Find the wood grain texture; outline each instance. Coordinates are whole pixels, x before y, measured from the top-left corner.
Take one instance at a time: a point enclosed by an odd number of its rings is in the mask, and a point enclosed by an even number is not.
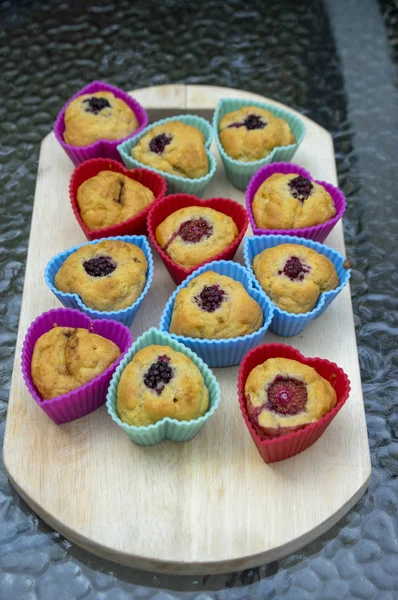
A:
[[[308,356],[320,356],[336,362],[348,373],[352,387],[351,397],[320,440],[301,455],[267,466],[262,461],[241,418],[236,391],[237,368],[214,369],[223,391],[220,409],[195,439],[181,445],[169,442],[147,448],[135,446],[111,420],[104,407],[78,421],[61,426],[54,425],[34,402],[24,385],[20,367],[21,346],[27,329],[35,316],[60,305],[44,284],[43,269],[54,254],[85,240],[69,206],[68,185],[73,166],[51,133],[42,141],[23,297],[3,452],[5,466],[11,482],[23,498],[45,521],[68,538],[92,552],[117,562],[150,570],[179,573],[214,573],[246,568],[277,559],[317,537],[342,517],[366,489],[370,475],[370,460],[350,294],[348,286],[326,312],[297,337],[285,339],[267,333],[263,341],[282,341],[292,345]],[[221,88],[179,85],[136,90],[133,95],[150,111],[169,110],[207,111],[209,119],[218,99],[224,95],[260,98],[254,94]],[[323,128],[304,117],[308,133],[293,161],[308,169],[314,177],[337,184],[332,138]],[[131,329],[135,337],[151,326],[157,326],[165,303],[175,286],[155,252],[155,279]],[[205,197],[224,196],[243,202],[243,194],[231,186],[225,177],[214,143],[212,149],[219,161],[216,177],[206,190]],[[342,227],[340,223],[325,242],[345,254]],[[235,260],[244,262],[241,248]]]

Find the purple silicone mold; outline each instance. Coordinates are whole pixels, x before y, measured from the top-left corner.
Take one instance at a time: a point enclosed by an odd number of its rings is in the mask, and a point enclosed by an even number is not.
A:
[[[54,132],[57,140],[75,165],[77,165],[87,160],[94,158],[107,158],[116,160],[121,163],[121,159],[117,148],[118,144],[139,134],[148,124],[148,116],[144,108],[133,98],[123,91],[118,88],[100,81],[94,81],[78,91],[64,106],[59,113],[54,126]],[[118,140],[100,140],[89,145],[85,146],[74,146],[67,144],[64,140],[65,123],[64,118],[66,108],[73,100],[82,95],[88,93],[95,93],[101,91],[107,91],[112,93],[117,97],[121,99],[129,106],[136,116],[139,126],[132,134]]]
[[[345,197],[341,190],[329,183],[313,179],[310,173],[303,168],[292,163],[282,162],[271,164],[259,169],[255,174],[250,181],[246,191],[246,206],[252,230],[255,235],[289,235],[314,240],[322,243],[330,233],[337,222],[342,218],[347,206]],[[336,215],[324,223],[309,227],[293,229],[261,229],[256,225],[252,211],[252,204],[255,194],[260,186],[274,173],[294,173],[310,179],[323,186],[332,197],[336,210]]]
[[[133,340],[131,333],[128,328],[118,322],[110,320],[92,320],[80,311],[66,308],[59,308],[44,313],[35,319],[27,331],[22,349],[21,365],[25,383],[32,397],[44,412],[57,424],[68,422],[82,417],[92,412],[105,403],[107,390],[114,371],[132,344]],[[101,374],[86,384],[68,393],[49,400],[43,400],[33,382],[31,375],[31,364],[34,347],[36,342],[39,337],[53,328],[54,325],[87,329],[112,341],[121,349],[121,356]]]

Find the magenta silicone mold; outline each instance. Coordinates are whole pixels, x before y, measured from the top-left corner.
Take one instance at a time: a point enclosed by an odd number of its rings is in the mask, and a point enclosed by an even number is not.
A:
[[[23,376],[27,387],[32,397],[44,412],[57,424],[68,422],[82,417],[92,412],[105,403],[107,390],[112,376],[117,366],[131,346],[133,341],[130,330],[120,323],[110,320],[92,320],[82,312],[73,309],[59,308],[44,313],[35,319],[28,330],[23,344],[21,362]],[[107,369],[97,377],[84,385],[68,393],[53,399],[47,400],[42,399],[32,380],[31,373],[31,364],[34,347],[36,342],[39,337],[53,328],[54,324],[61,326],[87,329],[114,342],[121,349],[121,356]]]
[[[55,137],[75,165],[77,165],[84,161],[94,158],[110,158],[122,162],[117,148],[118,144],[139,134],[148,124],[148,116],[144,108],[133,98],[125,92],[118,88],[100,81],[94,81],[81,89],[72,97],[68,101],[61,110],[55,122],[54,129]],[[64,140],[65,123],[64,121],[65,111],[67,107],[73,100],[82,95],[88,93],[95,93],[101,91],[107,91],[112,93],[117,97],[121,99],[129,106],[136,116],[139,126],[132,134],[118,140],[99,140],[87,146],[74,146],[67,144]]]
[[[252,230],[255,235],[290,235],[309,239],[320,242],[324,241],[338,221],[342,218],[347,206],[345,197],[340,189],[326,182],[314,180],[309,172],[302,167],[292,163],[282,162],[269,164],[259,169],[255,174],[250,181],[246,191],[246,206]],[[256,225],[252,211],[252,204],[255,194],[264,181],[275,173],[294,173],[310,179],[323,186],[332,197],[336,210],[336,215],[324,223],[309,227],[293,229],[261,229]]]

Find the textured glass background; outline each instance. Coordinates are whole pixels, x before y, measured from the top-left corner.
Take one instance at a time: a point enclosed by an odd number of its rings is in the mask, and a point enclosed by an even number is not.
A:
[[[398,398],[397,299],[398,295],[397,254],[396,166],[398,121],[397,101],[398,13],[397,2],[385,0],[239,1],[127,0],[119,2],[78,0],[45,2],[16,0],[0,2],[0,90],[0,199],[0,440],[3,436],[15,342],[17,331],[40,141],[51,129],[59,109],[73,93],[92,79],[102,79],[128,90],[151,85],[179,82],[231,86],[270,96],[308,115],[333,133],[340,186],[347,195],[349,206],[344,222],[348,256],[353,264],[352,293],[373,468],[370,488],[353,510],[324,536],[293,555],[260,568],[221,576],[195,577],[167,577],[124,568],[98,558],[74,546],[40,521],[14,492],[0,462],[0,600],[138,599],[171,600],[175,598],[210,600],[289,598],[293,600],[350,598],[386,600],[398,599],[398,545],[397,528],[398,486]]]

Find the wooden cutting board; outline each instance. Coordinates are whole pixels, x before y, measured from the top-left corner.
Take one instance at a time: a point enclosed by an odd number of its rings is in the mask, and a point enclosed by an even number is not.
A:
[[[283,462],[265,465],[257,451],[240,415],[236,391],[237,367],[214,370],[222,389],[221,407],[195,439],[183,444],[164,442],[154,447],[138,447],[111,420],[104,407],[76,422],[57,426],[43,413],[30,396],[23,382],[20,366],[21,347],[27,329],[36,316],[60,304],[44,284],[43,271],[47,262],[54,254],[86,240],[70,209],[67,186],[74,167],[51,133],[42,141],[21,313],[3,451],[5,465],[10,481],[22,497],[41,518],[67,538],[95,554],[120,563],[154,571],[189,574],[222,572],[251,567],[275,560],[297,549],[323,533],[341,518],[359,499],[367,487],[371,469],[350,292],[347,286],[328,310],[298,337],[282,339],[268,333],[263,341],[281,341],[292,345],[308,356],[319,356],[337,362],[350,376],[352,390],[349,400],[320,440],[303,453]],[[217,87],[170,85],[136,90],[133,94],[148,110],[151,121],[183,111],[197,113],[210,119],[219,97],[232,96],[261,99],[257,94]],[[306,137],[293,160],[310,171],[314,178],[337,183],[332,139],[328,132],[303,116],[307,130]],[[133,336],[137,336],[151,326],[157,326],[165,303],[175,286],[155,252],[155,279],[132,327]],[[243,202],[243,194],[232,187],[226,178],[214,143],[218,164],[216,176],[205,192],[205,197],[224,196]],[[342,226],[340,222],[325,242],[345,254]],[[243,262],[241,248],[235,260]]]

